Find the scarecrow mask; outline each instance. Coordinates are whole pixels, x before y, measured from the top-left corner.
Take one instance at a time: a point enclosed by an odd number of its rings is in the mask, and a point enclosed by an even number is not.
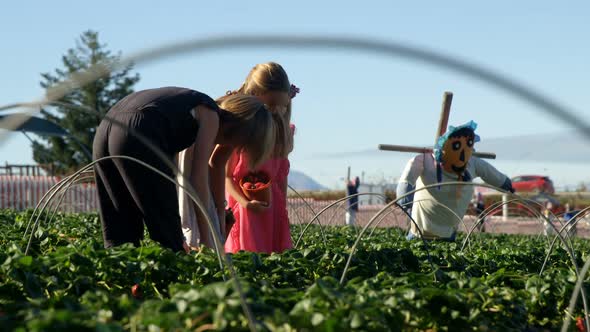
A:
[[[461,136],[459,137],[451,137],[444,143],[442,154],[442,166],[445,171],[461,175],[465,170],[468,162],[473,152],[474,136]]]
[[[436,160],[442,164],[442,167],[445,171],[459,175],[463,174],[466,168],[468,162],[471,157],[474,150],[473,147],[475,142],[479,141],[479,137],[474,132],[477,126],[475,122],[471,121],[463,125],[456,127],[450,126],[446,133],[438,139],[434,150]]]

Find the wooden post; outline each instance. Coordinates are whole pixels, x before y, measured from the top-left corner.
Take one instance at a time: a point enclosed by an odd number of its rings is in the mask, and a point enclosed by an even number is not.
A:
[[[453,97],[453,93],[448,91],[444,93],[440,117],[435,139],[435,145],[441,135],[442,136],[445,133],[447,129],[450,112],[451,105]]]
[[[447,129],[453,95],[454,94],[448,91],[444,92],[443,99],[442,107],[435,139],[435,146],[440,136],[444,135]],[[379,150],[390,151],[407,152],[422,153],[432,153],[434,148],[425,147],[403,146],[399,145],[383,144],[379,144],[378,147]],[[473,156],[480,158],[492,159],[496,159],[496,154],[488,152],[473,152]]]
[[[508,219],[508,206],[507,202],[508,200],[508,196],[505,194],[503,194],[502,197],[502,204],[503,202],[502,209],[502,221],[507,221]]]
[[[379,144],[378,147],[379,150],[388,151],[406,152],[421,153],[432,153],[434,148],[422,147],[418,147],[406,146],[386,144]],[[492,159],[496,159],[496,154],[489,152],[479,152],[475,151],[472,155],[479,158]]]
[[[347,178],[347,186],[349,181],[350,183],[350,180],[351,168],[352,167],[348,166],[347,175],[346,180]]]

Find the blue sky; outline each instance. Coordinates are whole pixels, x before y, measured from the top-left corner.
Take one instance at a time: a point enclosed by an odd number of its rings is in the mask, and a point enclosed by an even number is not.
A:
[[[60,57],[84,30],[95,29],[109,48],[127,55],[168,43],[197,38],[242,34],[287,34],[367,37],[387,42],[403,43],[455,56],[512,78],[557,101],[590,121],[589,99],[590,47],[588,42],[590,2],[572,1],[565,5],[554,3],[494,1],[485,4],[473,1],[435,2],[416,1],[412,2],[383,1],[349,5],[341,1],[251,2],[190,1],[149,4],[145,1],[52,2],[20,1],[4,4],[0,14],[0,40],[4,41],[0,58],[0,105],[36,99],[44,93],[38,84],[41,73],[61,66]],[[355,176],[363,171],[367,180],[396,179],[411,154],[387,152],[365,154],[381,143],[419,145],[433,144],[443,91],[452,91],[455,95],[449,124],[459,124],[474,119],[479,125],[478,131],[482,141],[527,135],[562,135],[571,128],[515,97],[481,82],[445,69],[407,60],[351,51],[301,50],[262,47],[187,54],[165,58],[134,68],[142,75],[137,89],[169,85],[186,86],[216,96],[239,86],[251,67],[257,62],[276,61],[282,64],[301,91],[294,101],[293,121],[298,128],[296,149],[291,158],[292,168],[306,173],[326,186],[337,188],[349,164]],[[526,173],[550,174],[557,186],[571,185],[590,180],[587,161],[531,160],[529,151],[542,145],[548,155],[564,146],[559,139],[520,142],[514,138],[514,144],[495,144],[498,160],[493,164],[510,176]],[[0,144],[0,162],[32,163],[28,140],[20,134],[12,134]],[[514,149],[522,150],[522,158],[515,157]]]

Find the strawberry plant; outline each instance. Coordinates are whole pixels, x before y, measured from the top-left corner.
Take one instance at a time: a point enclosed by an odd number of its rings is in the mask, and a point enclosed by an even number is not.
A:
[[[577,278],[565,250],[559,248],[552,253],[549,267],[539,276],[547,246],[546,239],[533,236],[480,234],[472,238],[469,250],[460,252],[460,243],[431,242],[428,249],[436,270],[430,265],[427,252],[419,241],[407,241],[403,230],[392,228],[377,229],[369,239],[361,241],[343,284],[338,283],[358,231],[348,227],[324,227],[325,243],[317,226],[312,226],[303,239],[299,250],[289,250],[280,254],[237,253],[231,257],[247,302],[256,320],[256,327],[261,330],[284,331],[362,331],[545,331],[558,330],[566,317],[571,317],[573,329],[584,330],[581,304],[573,313],[565,313]],[[217,330],[238,331],[250,329],[232,280],[225,281],[214,251],[207,248],[187,254],[174,253],[149,240],[144,241],[140,247],[125,245],[107,250],[103,249],[100,222],[95,214],[58,214],[50,224],[42,224],[33,236],[33,250],[25,256],[22,235],[31,212],[1,211],[0,216],[0,321],[3,330],[35,331],[58,330],[143,331]],[[587,240],[576,238],[573,242],[579,266],[586,260],[590,245]],[[292,225],[293,234],[299,234],[302,226]]]

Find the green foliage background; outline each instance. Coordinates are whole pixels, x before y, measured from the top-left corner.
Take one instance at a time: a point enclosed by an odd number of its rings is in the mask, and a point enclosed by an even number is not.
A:
[[[32,142],[33,154],[33,159],[52,173],[60,175],[68,174],[91,162],[91,157],[87,154],[91,152],[96,128],[108,110],[118,101],[133,91],[133,87],[140,79],[139,74],[131,74],[132,66],[120,70],[114,71],[108,76],[100,78],[83,87],[77,88],[59,100],[59,104],[41,109],[42,117],[59,125],[70,133],[72,137],[40,137]],[[56,69],[52,72],[43,73],[40,85],[45,89],[49,89],[56,84],[72,77],[77,73],[88,69],[95,65],[102,64],[108,66],[121,58],[121,53],[115,54],[108,50],[105,44],[100,43],[98,33],[93,31],[85,31],[76,42],[76,46],[68,50],[61,58],[63,67]],[[86,108],[90,113],[81,111]]]

